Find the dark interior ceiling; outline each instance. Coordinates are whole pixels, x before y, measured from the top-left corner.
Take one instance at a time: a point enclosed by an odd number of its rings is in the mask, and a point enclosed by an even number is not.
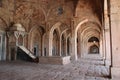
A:
[[[94,12],[98,17],[101,22],[102,22],[102,16],[104,13],[104,0],[91,0],[93,1],[89,0],[91,4],[92,8]]]

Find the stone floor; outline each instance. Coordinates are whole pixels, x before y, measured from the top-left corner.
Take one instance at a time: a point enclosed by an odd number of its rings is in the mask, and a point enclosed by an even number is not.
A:
[[[79,60],[75,62],[73,62],[67,65],[53,65],[43,64],[39,64],[27,62],[18,61],[16,62],[0,62],[0,80],[110,80],[105,77],[108,76],[109,70],[107,67],[103,66],[103,61],[92,60],[88,60],[82,59],[84,60]]]

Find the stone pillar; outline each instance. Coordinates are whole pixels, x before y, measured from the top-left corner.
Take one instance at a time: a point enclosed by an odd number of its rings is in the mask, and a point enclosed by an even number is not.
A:
[[[109,22],[108,9],[108,5],[106,4],[108,4],[107,0],[104,0],[104,14],[105,24],[105,28],[104,32],[105,36],[105,42],[106,56],[105,65],[108,66],[112,65],[111,64],[111,53],[110,40],[110,30],[109,26],[110,28]]]
[[[42,56],[45,56],[45,49],[44,51],[45,48],[45,44],[44,46],[45,40],[45,33],[42,37]]]
[[[60,35],[59,46],[59,56],[63,56],[61,54],[61,37]]]
[[[66,57],[68,53],[67,52],[67,36],[65,39],[65,55]]]
[[[112,42],[111,40],[112,46],[112,69],[111,67],[112,80],[119,80],[120,78],[120,0],[110,0],[110,6],[111,4],[110,10],[111,11],[110,14],[111,19],[110,17],[111,21],[111,36]]]
[[[48,56],[52,56],[52,36],[51,38],[48,31],[48,34],[46,36],[46,55]]]
[[[75,34],[75,30],[72,31],[72,37],[71,38],[72,42],[71,40],[72,48],[72,52],[71,56],[73,60],[77,60],[78,59],[77,54],[77,43],[76,38],[77,36]]]
[[[81,42],[80,37],[79,35],[78,37],[77,50],[78,58],[82,57],[81,56],[81,44],[80,40]],[[79,32],[79,34],[80,34],[80,33]]]
[[[105,33],[103,29],[103,33],[102,42],[102,50],[104,50],[100,52],[103,52],[102,56],[105,61],[106,55],[105,49],[106,51],[105,44]]]
[[[15,61],[17,58],[17,46],[19,46],[18,41],[18,39],[20,35],[18,31],[16,31],[15,30],[14,35],[16,39],[16,45],[14,46],[15,50],[14,55],[15,53]]]
[[[16,60],[16,54],[17,56],[16,52],[17,50],[16,43],[17,45],[16,41],[17,43],[15,35],[13,33],[15,32],[7,32],[8,37],[11,42],[8,41],[8,46],[7,44],[8,48],[8,51],[9,55],[8,56],[8,60],[11,61]]]
[[[105,47],[106,51],[106,57],[105,64],[106,66],[110,66],[111,64],[111,53],[110,40],[110,29],[105,29],[105,38],[106,42],[105,40],[105,45],[106,49]]]
[[[64,37],[62,44],[62,55],[65,56],[66,55],[65,51],[66,43],[65,44],[65,39]]]
[[[6,46],[6,54],[7,52],[6,56],[6,60],[9,61],[10,61],[10,57],[9,46],[9,40],[10,36],[8,32],[6,34],[6,41],[7,39],[6,43],[7,41]]]

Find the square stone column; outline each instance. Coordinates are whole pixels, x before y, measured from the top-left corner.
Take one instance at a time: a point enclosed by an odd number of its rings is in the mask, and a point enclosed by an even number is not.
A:
[[[120,78],[120,6],[119,8],[120,4],[120,0],[110,0],[111,9],[110,7],[110,9],[111,13],[110,11],[111,23],[111,32],[112,46],[112,66],[111,70],[112,78],[114,80],[119,80]]]
[[[61,54],[61,37],[60,35],[59,46],[59,56],[63,56]]]
[[[77,60],[78,59],[77,52],[77,43],[75,33],[75,31],[73,31],[72,34],[72,42],[71,40],[72,48],[72,52],[71,57],[73,60]]]
[[[65,54],[67,57],[68,52],[67,51],[67,36],[65,39]]]
[[[110,41],[111,43],[110,34],[110,22],[109,24],[110,20],[109,21],[110,17],[109,19],[108,8],[108,4],[107,0],[104,0],[104,19],[105,25],[104,23],[105,26],[104,31],[104,35],[105,39],[104,37],[105,41],[105,55],[106,53],[105,60],[105,64],[106,66],[110,66],[111,64],[111,52]]]

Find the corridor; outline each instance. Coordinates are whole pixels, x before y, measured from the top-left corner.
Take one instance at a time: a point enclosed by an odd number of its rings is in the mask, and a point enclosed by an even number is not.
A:
[[[109,74],[109,69],[103,65],[105,63],[101,60],[102,61],[98,60],[82,59],[77,60],[79,61],[75,61],[69,64],[65,65],[56,65],[44,64],[40,64],[25,62],[20,61],[12,62],[0,62],[0,80],[110,80],[106,78]]]

